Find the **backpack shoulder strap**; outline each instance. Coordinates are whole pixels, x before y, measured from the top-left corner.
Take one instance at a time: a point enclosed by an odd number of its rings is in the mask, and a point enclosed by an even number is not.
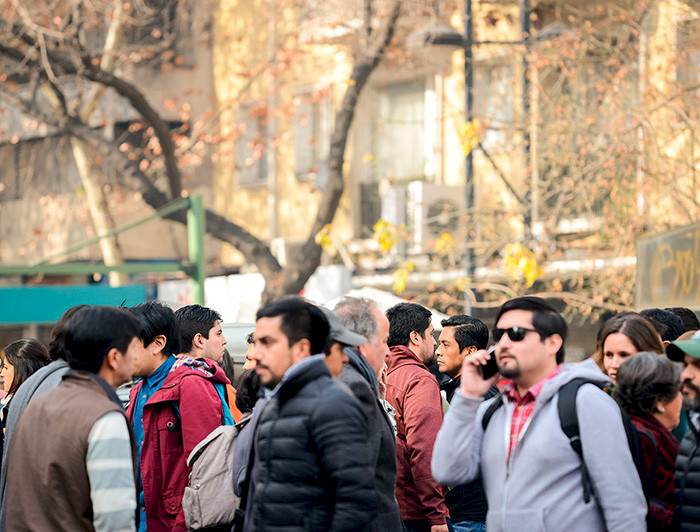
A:
[[[579,389],[582,385],[590,383],[597,385],[596,383],[582,378],[577,378],[570,381],[562,386],[559,391],[558,404],[558,411],[562,430],[567,437],[572,448],[581,458],[582,466],[582,481],[584,493],[584,502],[588,504],[593,494],[592,485],[583,455],[576,405],[576,396]]]
[[[496,411],[503,405],[502,393],[500,392],[494,396],[495,398],[486,410],[482,418],[482,429],[485,431],[491,418]]]

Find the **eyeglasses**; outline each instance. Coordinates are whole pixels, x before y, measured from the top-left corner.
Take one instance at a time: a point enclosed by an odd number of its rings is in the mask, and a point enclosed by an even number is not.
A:
[[[493,331],[493,336],[496,343],[498,343],[504,334],[507,333],[511,341],[515,342],[519,342],[523,340],[528,332],[539,332],[534,329],[521,327],[517,326],[514,326],[506,329],[495,328]]]

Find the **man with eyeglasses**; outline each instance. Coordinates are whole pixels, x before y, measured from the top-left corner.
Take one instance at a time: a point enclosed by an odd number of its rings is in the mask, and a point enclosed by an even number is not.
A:
[[[644,530],[647,505],[638,474],[631,456],[619,408],[601,388],[610,382],[590,360],[579,364],[563,364],[567,325],[559,313],[542,299],[528,296],[509,300],[499,310],[493,335],[497,343],[492,354],[480,349],[464,359],[461,382],[435,443],[432,464],[433,475],[439,483],[453,485],[471,481],[481,472],[489,508],[486,524],[488,532],[517,530],[521,532],[551,530],[584,531],[611,531]],[[559,409],[559,389],[574,379],[585,380],[575,397],[580,438],[585,464],[561,428]],[[485,379],[480,372],[493,355],[501,375],[513,381],[492,400],[484,401],[480,398],[498,378],[498,374]],[[590,479],[591,497],[586,496],[583,477]]]

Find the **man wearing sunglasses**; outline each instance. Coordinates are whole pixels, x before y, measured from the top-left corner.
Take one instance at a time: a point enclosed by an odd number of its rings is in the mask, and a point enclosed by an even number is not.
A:
[[[521,532],[551,530],[584,531],[611,531],[646,530],[646,502],[637,471],[631,456],[619,408],[601,388],[610,381],[591,361],[575,364],[563,364],[567,326],[560,314],[542,299],[534,297],[519,297],[506,302],[499,311],[493,335],[497,343],[493,355],[481,350],[467,356],[463,364],[461,382],[435,443],[432,464],[433,476],[441,484],[454,485],[472,480],[481,472],[488,502],[487,529],[491,532],[517,530]],[[585,380],[575,397],[580,437],[585,464],[561,428],[558,406],[560,389],[575,378]],[[500,374],[513,380],[503,393],[484,402],[481,397],[497,379],[498,374],[484,380],[480,369],[495,355]],[[582,481],[585,466],[593,496],[588,498]],[[502,401],[501,408],[490,408],[495,401]],[[483,418],[488,410],[491,416],[485,423]]]

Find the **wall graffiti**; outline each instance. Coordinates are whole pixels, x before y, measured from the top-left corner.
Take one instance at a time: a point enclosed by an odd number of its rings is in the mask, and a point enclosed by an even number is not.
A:
[[[637,243],[637,307],[642,308],[672,306],[686,306],[692,308],[700,308],[700,223],[666,233],[642,239]]]

